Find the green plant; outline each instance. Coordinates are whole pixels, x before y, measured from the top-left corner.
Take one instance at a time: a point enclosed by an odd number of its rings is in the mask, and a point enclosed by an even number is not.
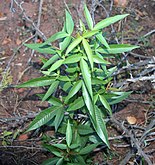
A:
[[[4,90],[2,89],[4,89],[9,85],[12,83],[12,76],[10,74],[10,70],[6,71],[8,72],[3,72],[3,70],[4,69],[0,68],[0,74],[1,78],[0,87],[0,92]]]
[[[96,143],[94,143],[90,142],[89,137],[91,133],[92,135],[94,131],[93,130],[88,123],[82,124],[81,124],[74,120],[73,119],[71,124],[69,120],[65,121],[67,122],[63,122],[63,124],[60,129],[59,132],[61,132],[61,139],[58,139],[54,138],[55,143],[54,141],[52,144],[47,143],[47,136],[44,141],[43,146],[45,148],[50,152],[55,155],[55,157],[47,160],[41,165],[54,164],[59,164],[61,161],[61,164],[68,164],[66,165],[73,164],[80,164],[85,165],[91,163],[91,161],[88,157],[88,154],[99,145],[101,144],[101,141]]]
[[[4,131],[0,137],[2,140],[2,145],[5,146],[9,145],[11,143],[10,139],[13,133],[14,132],[8,131]]]
[[[76,155],[82,156],[80,155],[81,149],[79,146],[85,147],[91,141],[95,144],[91,144],[96,147],[101,141],[109,147],[108,137],[106,128],[106,124],[104,120],[108,115],[112,115],[112,111],[110,105],[118,103],[128,96],[132,92],[122,92],[117,89],[109,87],[109,85],[112,79],[111,75],[115,71],[116,67],[111,67],[110,62],[105,60],[112,55],[130,51],[138,47],[127,44],[115,44],[109,45],[102,33],[102,29],[128,16],[128,14],[114,16],[106,19],[94,25],[90,14],[85,4],[84,13],[88,28],[87,28],[80,19],[80,27],[75,36],[72,35],[74,28],[74,23],[70,14],[68,11],[65,12],[66,16],[65,22],[62,31],[59,32],[53,35],[43,43],[37,44],[24,44],[29,48],[33,49],[41,53],[52,54],[51,59],[42,59],[43,64],[41,71],[44,76],[30,80],[29,81],[17,86],[18,87],[37,87],[48,86],[48,91],[44,94],[39,94],[39,97],[44,101],[48,101],[51,105],[50,107],[44,110],[32,121],[27,130],[30,131],[41,127],[46,124],[55,127],[55,133],[62,137],[61,130],[66,125],[67,133],[65,138],[67,143],[59,144],[53,144],[50,146],[43,145],[59,158],[55,158],[58,162],[54,164],[61,164],[65,160],[68,164],[73,162],[79,164],[79,160],[71,161],[73,160],[65,157],[60,154],[62,150],[65,150],[66,155],[72,149],[71,146],[74,145],[73,150],[76,149]],[[76,128],[74,127],[71,129],[70,123],[74,124],[74,122],[82,124],[83,132],[89,130],[85,123],[88,123],[92,131],[93,129],[93,135],[88,135],[86,144],[83,146],[81,145],[82,141],[71,143],[76,139],[73,135],[71,130]],[[50,44],[56,41],[57,46]],[[88,149],[87,155],[90,151]]]

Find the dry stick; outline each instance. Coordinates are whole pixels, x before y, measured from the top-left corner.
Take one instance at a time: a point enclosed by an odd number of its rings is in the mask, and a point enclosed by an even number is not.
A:
[[[139,54],[131,52],[128,54],[135,56],[136,57],[148,59],[152,59],[154,57],[150,57]]]
[[[26,150],[30,149],[28,150],[35,150],[33,149],[38,150],[45,150],[42,148],[37,147],[33,147],[19,146],[0,146],[0,148],[17,148],[28,149]]]
[[[111,119],[112,122],[116,124],[130,137],[131,141],[134,145],[138,151],[138,155],[139,153],[143,158],[144,156],[145,161],[150,165],[153,165],[151,161],[147,155],[145,154],[140,146],[140,144],[138,140],[133,137],[135,136],[131,135],[133,134],[129,132],[126,127],[125,127],[112,116]]]
[[[155,33],[155,29],[152,30],[144,35],[142,36],[145,37],[146,37],[154,33]]]
[[[126,155],[124,159],[121,161],[119,165],[126,165],[134,154],[133,150],[131,149]]]
[[[23,2],[24,4],[23,0],[20,4],[15,0],[13,0],[16,5],[20,8],[25,19],[30,22],[36,31],[37,35],[39,35],[43,40],[47,40],[47,39],[43,32],[41,31],[40,30],[33,21],[33,20],[30,19],[27,15],[23,7],[22,6]]]
[[[153,118],[149,125],[145,128],[145,131],[141,137],[139,141],[141,142],[139,143],[143,143],[143,142],[148,135],[150,131],[151,131],[155,124],[155,120]]]
[[[38,21],[36,26],[39,30],[41,20],[42,10],[43,0],[40,0],[39,8]],[[30,63],[34,54],[34,52],[36,51],[32,50],[30,57],[28,60],[28,63]],[[37,38],[37,32],[34,34],[36,35],[34,41],[36,44]]]

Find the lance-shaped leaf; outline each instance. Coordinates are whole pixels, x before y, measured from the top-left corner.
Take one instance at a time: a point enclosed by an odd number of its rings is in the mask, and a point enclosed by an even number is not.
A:
[[[98,56],[93,55],[95,56],[93,56],[93,61],[96,63],[102,64],[106,64],[106,65],[111,63]]]
[[[117,96],[113,96],[113,97],[111,97],[112,101],[109,102],[110,105],[116,104],[127,98],[132,92],[113,92],[113,94],[116,94]],[[117,94],[118,94],[118,95]]]
[[[95,30],[99,30],[108,26],[124,18],[130,14],[124,14],[122,15],[118,15],[111,17],[105,19],[96,24],[94,28],[92,29]]]
[[[70,81],[65,83],[64,84],[62,89],[63,89],[66,93],[68,89],[72,87],[72,85]]]
[[[63,119],[64,115],[64,110],[65,109],[61,108],[57,110],[56,116],[54,122],[55,130],[57,131]]]
[[[70,52],[82,41],[83,37],[79,36],[79,37],[73,40],[73,41],[67,49],[66,51],[66,55]]]
[[[102,116],[103,116],[100,109],[96,106],[94,107],[95,111],[95,117],[94,117],[95,119],[93,120],[91,119],[93,125],[95,130],[96,130],[96,132],[103,142],[109,147],[108,136],[105,123]]]
[[[48,71],[51,72],[57,69],[62,65],[64,60],[59,60],[57,61],[50,67]]]
[[[71,35],[73,31],[74,27],[74,23],[72,17],[67,10],[65,10],[66,16],[66,27],[67,33]]]
[[[90,13],[86,5],[84,7],[84,15],[86,19],[88,26],[92,31],[93,28],[93,21],[91,17]]]
[[[40,53],[53,54],[57,53],[56,52],[52,46],[48,45],[47,45],[44,43],[36,43],[34,44],[24,44],[25,46],[31,49],[35,50]]]
[[[81,149],[79,153],[80,155],[84,155],[89,153],[95,149],[100,143],[98,142],[99,143],[89,145]]]
[[[61,144],[57,143],[59,144],[53,144],[51,145],[57,148],[62,149],[62,150],[67,149],[67,145],[65,144]]]
[[[91,66],[92,71],[93,69],[93,54],[91,48],[86,39],[83,38],[82,42],[83,44],[83,46],[87,55],[89,61]]]
[[[43,143],[42,147],[43,145],[43,148],[47,149],[51,154],[52,152],[55,156],[59,157],[62,157],[62,153],[60,152],[58,148],[55,147],[50,144],[50,145]]]
[[[105,48],[101,48],[95,49],[99,52],[105,54],[116,54],[130,51],[134,49],[139,48],[139,46],[135,46],[127,44],[114,44],[112,45],[108,45],[111,47],[109,49]]]
[[[78,156],[77,154],[76,159],[78,162],[79,163],[74,163],[74,165],[86,165],[89,163],[86,164],[86,163],[83,157],[79,155]],[[73,165],[73,163],[68,163],[70,164],[66,164],[69,165]]]
[[[80,30],[81,32],[85,32],[86,30],[85,24],[83,23],[81,19],[79,20]]]
[[[41,69],[43,69],[47,67],[52,64],[59,59],[59,57],[57,53],[56,55],[52,56],[49,60],[45,62]]]
[[[89,38],[98,33],[98,30],[93,30],[91,31],[85,32],[83,35],[84,38]]]
[[[91,77],[90,71],[88,66],[85,60],[83,59],[81,59],[80,62],[80,66],[82,73],[83,78],[86,86],[91,97],[91,99],[93,95],[92,92]]]
[[[74,102],[70,104],[69,109],[68,107],[67,111],[72,111],[82,108],[84,105],[84,101],[82,97],[78,97],[80,98],[77,98]]]
[[[109,49],[110,48],[106,40],[103,36],[102,33],[100,33],[96,35],[97,39],[107,48]]]
[[[53,106],[49,108],[44,110],[38,114],[34,120],[33,120],[29,126],[27,131],[26,132],[36,129],[40,127],[50,121],[56,114],[58,109],[62,108],[57,106]]]
[[[75,63],[79,61],[80,61],[80,60],[82,56],[81,54],[74,54],[76,55],[72,55],[68,57],[64,60],[63,64],[68,64]]]
[[[63,51],[67,48],[71,41],[72,37],[70,36],[66,37],[59,45],[62,52]]]
[[[83,81],[82,88],[82,93],[84,100],[85,103],[89,113],[92,118],[94,117],[94,107],[93,102],[90,96],[84,83]]]
[[[76,82],[71,89],[65,100],[65,103],[71,98],[79,91],[82,86],[82,81],[80,80]]]
[[[112,115],[112,111],[110,106],[106,99],[101,95],[99,95],[100,100],[102,104],[108,111],[110,115]]]
[[[68,120],[66,132],[66,141],[68,146],[70,146],[72,141],[72,130],[69,120]]]
[[[63,165],[64,160],[63,156],[62,158],[60,158],[58,162],[57,161],[56,165]]]
[[[40,77],[38,78],[32,79],[26,82],[16,86],[17,88],[30,87],[35,87],[46,86],[50,85],[54,80],[55,82],[55,79],[50,77]]]
[[[62,102],[57,98],[52,96],[47,99],[48,103],[52,104],[50,105],[58,106],[62,106]],[[39,96],[42,100],[44,96],[44,95],[45,94],[37,94],[37,96]]]
[[[59,32],[58,32],[53,35],[45,41],[45,44],[47,44],[55,41],[59,39],[65,38],[66,37],[70,35],[65,32],[61,31]]]
[[[43,101],[47,100],[56,90],[59,84],[59,81],[54,81],[51,85],[48,90],[44,96],[42,100]]]
[[[79,124],[81,125],[78,125],[77,129],[79,134],[82,135],[86,135],[94,133],[94,131],[92,127],[88,124],[82,125],[84,124]]]
[[[41,165],[52,165],[57,163],[59,159],[60,158],[55,157],[53,158],[51,158],[44,161]]]

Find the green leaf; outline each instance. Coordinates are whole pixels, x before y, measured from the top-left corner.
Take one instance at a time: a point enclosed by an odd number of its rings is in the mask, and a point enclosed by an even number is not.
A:
[[[82,93],[84,100],[85,103],[90,115],[91,115],[92,118],[94,115],[94,106],[89,94],[86,87],[84,83],[82,85]]]
[[[57,88],[59,84],[59,81],[54,81],[51,85],[48,90],[44,96],[42,100],[43,101],[47,100],[55,91]]]
[[[83,59],[81,59],[80,62],[80,66],[82,73],[83,78],[86,86],[91,97],[91,99],[93,95],[92,92],[91,77],[91,75],[87,64],[85,60]]]
[[[72,67],[74,68],[67,68],[65,71],[69,73],[73,73],[77,71],[78,68],[76,67]]]
[[[67,48],[71,41],[72,37],[70,36],[66,37],[59,45],[62,52],[63,51]]]
[[[48,71],[51,72],[57,69],[62,65],[64,60],[59,60],[57,61],[50,67]]]
[[[74,164],[76,165],[86,165],[85,161],[83,157],[79,155],[77,155],[76,158],[79,163]],[[73,164],[72,163],[72,165],[73,165]]]
[[[122,15],[118,15],[111,17],[105,19],[96,24],[94,28],[92,29],[95,30],[99,30],[104,28],[122,19],[128,16],[130,14],[124,14]]]
[[[53,144],[51,145],[57,148],[62,149],[62,150],[67,149],[67,145],[65,144]]]
[[[51,96],[47,101],[51,104],[55,106],[61,106],[62,104],[62,103],[58,98]]]
[[[94,103],[95,105],[98,99],[99,94],[95,94],[93,99],[94,101]]]
[[[71,126],[69,120],[68,120],[66,132],[66,141],[68,146],[70,146],[72,141],[72,131]]]
[[[59,158],[53,157],[55,158],[51,158],[44,161],[41,165],[54,165],[58,162]]]
[[[96,120],[92,120],[92,125],[93,123],[94,128],[96,131],[96,132],[103,142],[109,147],[108,136],[106,128],[105,123],[102,116],[103,116],[100,109],[96,106],[94,107],[95,111],[95,117],[94,115],[95,119]]]
[[[70,52],[82,41],[83,37],[79,36],[79,37],[73,40],[73,41],[69,46],[66,51],[66,55]]]
[[[113,94],[117,94],[120,96],[114,96],[110,98],[114,100],[112,101],[110,101],[109,104],[111,105],[116,104],[127,98],[132,92],[113,92]]]
[[[85,147],[81,149],[79,153],[80,155],[84,155],[88,154],[96,148],[100,143],[95,143],[97,144],[92,144]]]
[[[85,26],[81,19],[79,20],[80,30],[81,32],[85,32],[86,30]]]
[[[64,110],[65,109],[61,108],[57,110],[57,112],[54,122],[56,132],[57,131],[63,119],[64,115]]]
[[[59,58],[58,54],[57,54],[53,56],[46,62],[45,62],[41,69],[43,69],[47,67],[59,59]]]
[[[106,40],[103,36],[102,33],[100,33],[96,35],[97,39],[107,48],[109,49],[110,48]]]
[[[82,135],[87,135],[93,133],[94,133],[94,131],[91,126],[87,124],[88,125],[84,124],[86,125],[79,124],[81,125],[78,125],[77,129],[79,134]]]
[[[55,106],[62,106],[62,102],[57,98],[52,96],[46,100],[51,104]],[[44,95],[45,94],[37,94],[37,96],[39,96],[42,100],[44,96]]]
[[[44,64],[49,60],[43,57],[39,57],[39,58],[43,64]]]
[[[91,31],[85,32],[83,35],[84,38],[89,38],[98,33],[98,30],[93,30]]]
[[[52,152],[55,156],[59,157],[62,157],[62,154],[59,149],[51,145],[50,145],[43,143],[43,148],[47,149],[51,154]]]
[[[87,40],[83,38],[83,41],[82,39],[83,46],[85,50],[89,61],[92,69],[93,71],[93,54],[89,44],[88,44]]]
[[[34,44],[24,44],[25,46],[31,49],[35,50],[40,53],[51,54],[55,54],[56,52],[53,47],[49,45],[45,45],[45,43],[36,43]]]
[[[38,78],[32,79],[28,81],[23,83],[16,86],[17,88],[30,87],[34,87],[47,86],[49,85],[54,81],[56,80],[50,77],[40,77]]]
[[[102,104],[108,111],[110,115],[112,115],[112,111],[110,106],[106,99],[101,95],[99,95],[100,100]]]
[[[72,149],[78,148],[80,145],[81,144],[71,144],[69,148]]]
[[[90,13],[86,5],[84,7],[84,15],[86,19],[86,21],[88,25],[88,26],[92,31],[93,27],[93,21],[91,17]]]
[[[84,102],[82,97],[78,97],[80,98],[77,98],[74,102],[70,104],[68,109],[66,110],[68,111],[72,111],[82,108],[84,106]]]
[[[95,56],[93,56],[93,61],[96,63],[108,65],[106,64],[110,64],[111,63],[98,56],[93,55]]]
[[[59,75],[58,80],[66,82],[64,81],[70,81],[70,78],[67,76],[60,76]]]
[[[65,38],[66,37],[70,35],[65,32],[61,31],[59,32],[58,32],[53,35],[49,38],[47,39],[45,43],[47,44],[55,41],[59,39]]]
[[[76,82],[71,89],[65,100],[65,103],[79,91],[82,86],[82,81],[80,80]]]
[[[63,156],[62,158],[60,158],[58,162],[57,161],[56,165],[63,165],[64,160],[63,162],[64,159]]]
[[[67,91],[71,86],[72,88],[72,85],[70,81],[68,83],[67,81],[64,85],[62,89],[66,92],[67,92]]]
[[[72,17],[67,10],[65,10],[66,16],[66,27],[67,33],[71,35],[73,31],[74,27],[74,23]]]
[[[49,108],[44,110],[38,114],[35,118],[31,123],[28,128],[26,132],[36,129],[47,123],[49,121],[56,115],[58,109],[62,108],[61,107],[53,106]]]
[[[67,64],[76,63],[79,61],[80,61],[80,60],[82,56],[81,54],[74,54],[76,55],[72,55],[68,57],[64,60],[63,64]]]
[[[101,52],[99,53],[110,54],[114,54],[126,52],[130,51],[134,49],[139,48],[138,46],[135,46],[127,44],[113,44],[108,46],[110,46],[110,49],[104,48],[99,48],[95,51]]]

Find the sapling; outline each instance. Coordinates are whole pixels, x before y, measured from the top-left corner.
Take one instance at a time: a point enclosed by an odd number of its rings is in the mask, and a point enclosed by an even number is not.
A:
[[[86,160],[85,158],[93,149],[99,145],[107,145],[109,148],[108,136],[106,128],[105,118],[112,115],[111,105],[119,102],[126,98],[132,92],[124,92],[108,87],[112,80],[112,74],[117,68],[112,66],[108,59],[112,55],[121,54],[121,53],[130,51],[138,47],[137,46],[126,44],[108,44],[106,38],[103,34],[103,29],[110,25],[123,19],[128,16],[128,14],[118,15],[107,18],[94,25],[89,11],[86,5],[84,7],[84,14],[87,24],[86,26],[80,19],[79,24],[79,28],[73,36],[74,27],[74,23],[71,15],[66,9],[65,14],[65,18],[64,25],[61,31],[54,34],[43,43],[29,44],[24,44],[29,48],[41,53],[51,55],[50,59],[42,58],[43,65],[41,69],[42,76],[38,78],[35,78],[17,86],[18,88],[23,87],[47,87],[47,91],[43,94],[39,94],[39,96],[42,100],[50,103],[50,107],[40,112],[31,123],[26,131],[31,131],[39,128],[45,125],[49,125],[55,127],[55,133],[65,138],[61,143],[57,142],[56,144],[50,145],[44,144],[44,147],[54,154],[55,158],[47,161],[47,162],[52,161],[57,162],[54,164],[73,163],[80,163],[84,164]],[[86,143],[82,144],[83,139],[85,139]],[[58,46],[54,46],[55,41]],[[74,158],[76,154],[78,158]]]

